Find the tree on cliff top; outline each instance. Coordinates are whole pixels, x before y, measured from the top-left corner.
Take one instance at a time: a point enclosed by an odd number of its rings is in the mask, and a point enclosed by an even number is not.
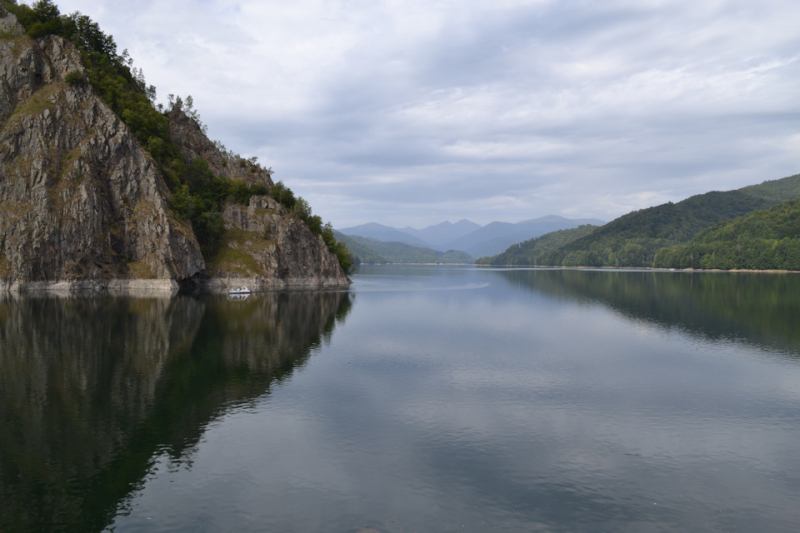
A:
[[[232,180],[211,174],[207,165],[196,160],[187,166],[179,149],[170,137],[169,122],[162,106],[155,103],[156,89],[153,85],[147,85],[142,70],[132,67],[133,61],[126,50],[119,54],[113,36],[105,34],[91,18],[78,12],[63,16],[52,0],[39,0],[30,5],[11,0],[0,0],[0,5],[15,15],[29,36],[35,38],[47,35],[58,35],[72,42],[80,52],[88,75],[88,81],[97,95],[123,120],[139,143],[148,151],[160,167],[173,197],[171,203],[176,215],[190,221],[205,256],[213,251],[222,233],[221,206],[226,201],[247,204],[252,195],[271,193],[266,186],[245,186]],[[291,205],[286,208],[305,223],[314,234],[322,235],[329,249],[337,256],[342,267],[348,272],[350,265],[350,256],[344,244],[325,234],[320,216],[312,216],[310,206],[301,198],[296,199],[289,188],[285,188],[284,195]],[[170,94],[170,108],[176,106],[199,123],[204,134],[207,129],[201,122],[190,95],[185,100]],[[72,85],[81,85],[85,79],[78,73],[69,73],[66,80]],[[256,158],[240,159],[254,166],[258,166]],[[299,200],[300,207],[293,209]]]

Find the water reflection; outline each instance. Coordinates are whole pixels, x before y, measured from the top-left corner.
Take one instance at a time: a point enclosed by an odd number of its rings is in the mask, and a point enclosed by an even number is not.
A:
[[[604,304],[630,319],[646,321],[667,329],[676,328],[714,340],[724,339],[742,341],[799,355],[800,349],[800,276],[739,273],[694,273],[566,270],[502,270],[490,272],[503,278],[513,286],[535,291],[557,298]]]
[[[208,423],[234,405],[248,402],[268,392],[270,385],[304,364],[315,347],[329,338],[337,322],[343,322],[352,304],[349,293],[296,292],[255,295],[243,302],[217,298],[7,298],[0,303],[0,531],[98,531],[110,524],[120,504],[143,483],[156,455],[166,453],[177,462],[187,460]]]

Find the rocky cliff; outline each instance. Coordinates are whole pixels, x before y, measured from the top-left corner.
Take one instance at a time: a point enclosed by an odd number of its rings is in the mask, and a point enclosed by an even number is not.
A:
[[[253,196],[247,206],[231,203],[226,204],[223,212],[224,230],[219,248],[208,260],[205,284],[213,288],[223,288],[242,285],[260,289],[295,287],[327,287],[346,286],[350,283],[334,254],[329,251],[321,236],[313,234],[307,226],[270,196]],[[169,113],[171,138],[179,147],[188,165],[198,156],[206,162],[213,173],[233,179],[239,179],[251,184],[273,185],[269,172],[240,158],[228,160],[205,135],[197,122],[177,108]]]
[[[123,122],[86,86],[66,84],[65,77],[71,71],[83,72],[80,55],[70,43],[57,36],[29,39],[12,15],[0,10],[0,75],[3,81],[0,90],[0,287],[7,289],[97,287],[165,284],[190,277],[206,267],[191,227],[176,220],[169,209],[167,188],[153,160],[137,143]]]
[[[321,236],[312,234],[307,227],[269,196],[254,196],[247,206],[227,205],[223,214],[225,229],[220,250],[209,260],[208,273],[212,277],[211,286],[225,287],[241,283],[260,288],[305,287],[320,287],[341,286],[349,284],[335,256],[328,249]]]
[[[66,83],[67,76],[85,72],[79,51],[69,42],[56,35],[30,39],[12,14],[0,8],[0,215],[0,290],[174,288],[183,280],[220,276],[224,280],[210,283],[217,286],[239,283],[232,278],[246,277],[262,287],[347,285],[349,281],[321,239],[268,197],[254,197],[249,206],[228,206],[225,210],[226,240],[209,271],[189,222],[179,220],[169,207],[170,192],[156,162],[139,144],[123,121],[96,95],[88,83]],[[193,120],[177,109],[170,114],[170,134],[188,163],[200,156],[214,174],[271,187],[270,173],[240,158],[229,162]],[[248,235],[243,244],[238,243],[242,234]]]

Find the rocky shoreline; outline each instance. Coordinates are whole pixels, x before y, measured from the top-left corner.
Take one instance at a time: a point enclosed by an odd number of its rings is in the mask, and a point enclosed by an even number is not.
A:
[[[5,293],[23,294],[28,293],[50,293],[59,294],[82,293],[106,293],[117,295],[167,294],[172,293],[176,294],[182,287],[177,281],[169,279],[112,279],[106,280],[42,281],[16,282],[0,284],[0,294]],[[190,290],[203,292],[222,293],[233,287],[246,286],[254,292],[282,290],[315,290],[339,288],[347,288],[353,282],[347,278],[332,277],[316,278],[269,279],[250,278],[212,278],[192,280]]]

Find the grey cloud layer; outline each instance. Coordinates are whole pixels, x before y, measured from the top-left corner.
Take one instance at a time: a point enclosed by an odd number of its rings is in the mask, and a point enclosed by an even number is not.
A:
[[[714,189],[728,189],[797,172],[800,37],[793,26],[800,17],[800,5],[790,1],[638,2],[351,2],[140,2],[126,3],[73,0],[61,3],[62,11],[81,10],[99,21],[133,57],[161,93],[192,94],[211,134],[239,152],[258,156],[320,213],[339,227],[367,221],[419,226],[445,219],[520,220],[551,213],[609,219],[628,211]]]

